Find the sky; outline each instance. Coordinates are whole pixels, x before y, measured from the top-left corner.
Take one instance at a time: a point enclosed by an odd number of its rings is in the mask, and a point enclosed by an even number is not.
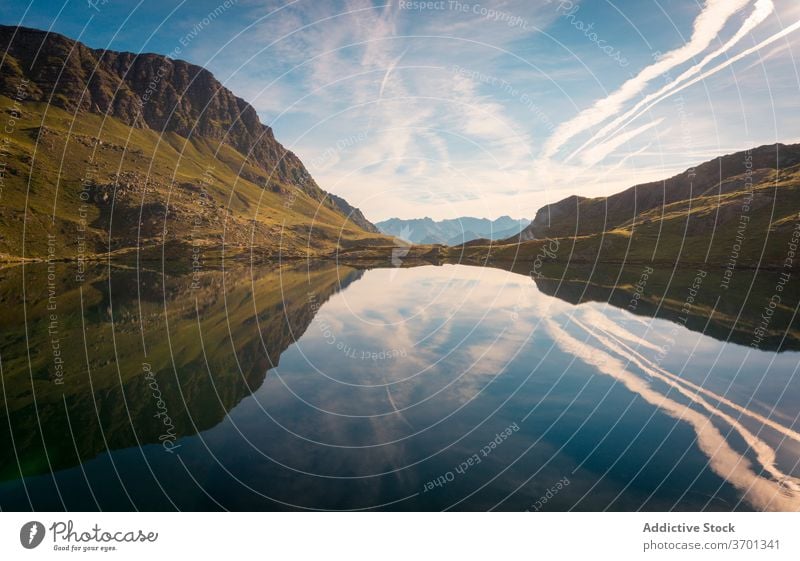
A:
[[[374,222],[390,218],[533,217],[538,208],[572,194],[602,197],[639,183],[665,178],[716,156],[764,144],[800,142],[800,74],[794,56],[800,56],[800,3],[795,0],[522,0],[467,2],[453,0],[409,1],[103,0],[48,1],[0,0],[0,23],[48,29],[76,38],[94,48],[161,53],[207,67],[229,89],[252,104],[279,141],[298,155],[323,189],[344,197]]]

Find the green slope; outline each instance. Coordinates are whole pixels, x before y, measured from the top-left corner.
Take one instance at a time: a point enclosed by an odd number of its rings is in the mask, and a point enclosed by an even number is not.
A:
[[[612,197],[591,199],[571,197],[542,209],[522,237],[535,238],[520,242],[516,236],[498,244],[471,244],[450,250],[450,256],[461,255],[471,261],[516,261],[532,263],[546,261],[581,263],[648,263],[692,265],[705,264],[723,268],[783,268],[800,233],[800,145],[771,145],[713,160],[665,181],[634,187]],[[552,245],[557,251],[544,250]]]
[[[123,253],[140,248],[149,254],[164,244],[174,252],[181,246],[189,256],[192,245],[215,251],[226,245],[230,254],[253,248],[257,254],[289,256],[333,252],[340,243],[384,241],[380,235],[365,231],[331,206],[316,200],[295,186],[270,179],[232,147],[196,137],[187,139],[170,132],[161,135],[150,129],[129,127],[115,118],[86,113],[75,116],[59,108],[40,103],[21,103],[0,95],[0,112],[8,117],[18,114],[12,134],[8,135],[0,212],[0,254],[5,258],[47,256],[49,235],[54,236],[56,258],[74,258],[81,254]]]
[[[204,68],[158,55],[125,53],[91,48],[60,35],[27,28],[0,26],[0,203],[0,259],[41,258],[71,259],[112,253],[117,256],[139,252],[139,257],[160,257],[163,249],[169,257],[189,261],[215,256],[254,252],[258,257],[331,255],[340,247],[385,245],[392,243],[353,206],[319,187],[296,155],[282,146],[248,103],[232,94]]]

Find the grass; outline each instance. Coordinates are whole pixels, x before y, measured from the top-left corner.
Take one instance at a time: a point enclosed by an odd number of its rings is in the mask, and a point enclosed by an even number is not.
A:
[[[753,202],[747,205],[749,193],[740,191],[719,195],[707,194],[685,201],[680,201],[638,214],[628,222],[610,230],[575,237],[567,236],[558,238],[559,250],[556,256],[545,260],[579,263],[643,263],[721,266],[726,266],[734,261],[737,268],[781,268],[786,257],[794,228],[800,223],[800,166],[794,166],[777,176],[773,174],[753,186]],[[498,243],[449,248],[449,256],[461,254],[473,262],[532,261],[550,241],[546,240],[533,240],[520,243]]]
[[[0,213],[0,259],[7,261],[47,256],[47,235],[55,236],[57,259],[74,259],[83,253],[78,241],[84,236],[87,258],[109,254],[123,256],[142,249],[147,257],[151,248],[164,245],[177,251],[173,258],[184,259],[194,245],[221,252],[225,247],[235,254],[252,249],[264,258],[280,254],[283,258],[333,254],[342,244],[365,243],[392,243],[388,237],[363,231],[337,211],[329,200],[318,201],[295,186],[277,182],[228,145],[200,138],[186,139],[174,133],[159,134],[152,130],[130,127],[113,118],[89,113],[74,115],[43,103],[25,103],[8,140]],[[10,117],[14,101],[0,95],[0,114]]]

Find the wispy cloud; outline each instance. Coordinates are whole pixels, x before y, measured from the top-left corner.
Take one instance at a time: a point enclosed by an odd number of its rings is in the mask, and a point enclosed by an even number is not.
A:
[[[467,9],[408,10],[393,2],[354,0],[320,3],[299,1],[282,8],[277,17],[263,17],[279,6],[241,1],[254,25],[215,58],[213,64],[229,72],[225,83],[252,102],[282,142],[299,155],[322,186],[347,198],[375,221],[394,216],[443,218],[471,214],[491,217],[507,213],[532,216],[539,206],[576,192],[588,196],[612,193],[640,181],[655,180],[686,167],[726,149],[719,137],[767,141],[778,135],[760,115],[772,109],[756,101],[761,83],[732,83],[724,69],[752,54],[755,62],[774,65],[790,60],[792,29],[776,27],[778,16],[791,19],[796,8],[785,0],[709,0],[694,11],[668,14],[678,25],[692,30],[688,39],[636,18],[634,6],[619,5],[622,20],[610,12],[596,11],[595,28],[605,37],[621,37],[614,46],[627,54],[644,51],[645,56],[630,56],[630,66],[608,70],[610,59],[573,28],[555,3],[504,1],[469,4]],[[667,107],[661,102],[680,93],[686,123],[675,121],[676,106]],[[639,36],[664,47],[662,56],[641,47]],[[714,112],[744,111],[747,115],[719,120]],[[770,102],[791,106],[787,92]],[[494,10],[501,17],[488,17],[473,6]],[[787,117],[778,125],[789,132],[794,121]],[[598,87],[596,73],[609,85],[608,92]],[[757,33],[762,36],[749,47],[746,42]],[[630,25],[636,25],[638,34],[625,34]]]

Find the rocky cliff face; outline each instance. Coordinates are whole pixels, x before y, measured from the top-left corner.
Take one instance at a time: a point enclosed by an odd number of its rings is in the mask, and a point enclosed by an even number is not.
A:
[[[6,54],[0,69],[0,94],[13,97],[19,85],[24,83],[28,101],[41,101],[74,113],[89,112],[114,117],[131,126],[151,129],[159,133],[172,132],[187,138],[198,137],[233,147],[264,173],[261,179],[264,187],[279,189],[278,183],[295,187],[328,206],[350,216],[351,221],[370,232],[379,231],[363,215],[340,198],[331,196],[318,186],[297,156],[276,141],[271,129],[261,123],[253,107],[226,88],[205,68],[154,54],[137,54],[94,49],[60,35],[22,27],[0,26],[0,49]]]

